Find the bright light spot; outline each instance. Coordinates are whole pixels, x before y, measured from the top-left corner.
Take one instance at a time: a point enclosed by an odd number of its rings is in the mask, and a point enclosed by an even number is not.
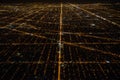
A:
[[[106,61],[106,63],[110,63],[110,61]]]

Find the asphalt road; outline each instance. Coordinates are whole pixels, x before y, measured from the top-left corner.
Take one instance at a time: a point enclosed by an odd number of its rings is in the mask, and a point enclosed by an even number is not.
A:
[[[101,3],[93,4],[82,4],[62,3],[58,4],[40,3],[32,3],[30,4],[21,3],[17,4],[8,4],[0,5],[0,80],[119,80],[120,78],[120,36],[120,11],[113,7],[111,9],[112,4],[99,4]],[[119,3],[115,4],[120,6],[120,5]]]

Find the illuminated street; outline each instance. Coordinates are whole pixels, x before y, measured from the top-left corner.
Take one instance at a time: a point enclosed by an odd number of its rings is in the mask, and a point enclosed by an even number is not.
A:
[[[16,3],[11,4],[4,4],[0,5],[0,80],[120,80],[120,10],[112,7],[111,8],[112,4],[93,3],[95,4],[84,4],[62,3],[31,3],[27,4],[23,3]],[[120,5],[118,2],[117,6]]]

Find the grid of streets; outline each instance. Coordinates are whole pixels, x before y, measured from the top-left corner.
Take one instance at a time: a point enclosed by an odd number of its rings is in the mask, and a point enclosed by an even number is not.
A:
[[[44,3],[32,3],[27,4],[23,3],[16,4],[8,4],[0,5],[0,80],[120,80],[120,56],[119,52],[120,48],[120,11],[116,9],[109,7],[112,4],[83,4],[61,3],[54,4]]]

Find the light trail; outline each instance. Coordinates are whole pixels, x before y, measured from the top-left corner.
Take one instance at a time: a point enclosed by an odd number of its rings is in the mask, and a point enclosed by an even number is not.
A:
[[[107,40],[111,40],[120,42],[120,40],[113,39],[111,38],[98,36],[90,35],[91,34],[80,32],[82,33],[74,33],[68,32],[64,32],[64,34],[76,35],[85,37],[89,37],[99,39]],[[102,34],[103,34],[103,33],[102,32]]]
[[[61,73],[61,59],[62,47],[61,48],[62,42],[62,22],[63,10],[63,4],[61,2],[60,11],[60,27],[59,40],[58,47],[59,45],[59,50],[58,55],[59,53],[58,58],[58,80],[61,80],[61,75],[60,77]]]
[[[120,59],[120,55],[119,54],[111,53],[113,52],[108,52],[101,50],[93,48],[80,45],[71,43],[69,42],[65,42],[63,43],[69,45],[73,46],[80,47],[80,48],[92,51],[96,51],[104,54],[113,55],[111,56],[119,57]]]
[[[34,36],[40,38],[47,39],[45,38],[47,37],[38,35],[31,33],[27,32],[18,30],[16,29],[8,29],[10,30],[21,33],[22,34],[29,35],[30,36]]]
[[[18,32],[26,35],[38,37],[38,38],[49,39],[47,37],[38,35],[31,33],[23,31],[22,31],[15,29],[11,29],[7,28],[10,30]],[[90,37],[98,39],[111,40],[120,42],[120,40],[113,39],[109,38],[96,36],[84,34],[75,34],[81,36]],[[59,33],[62,35],[62,32]]]

